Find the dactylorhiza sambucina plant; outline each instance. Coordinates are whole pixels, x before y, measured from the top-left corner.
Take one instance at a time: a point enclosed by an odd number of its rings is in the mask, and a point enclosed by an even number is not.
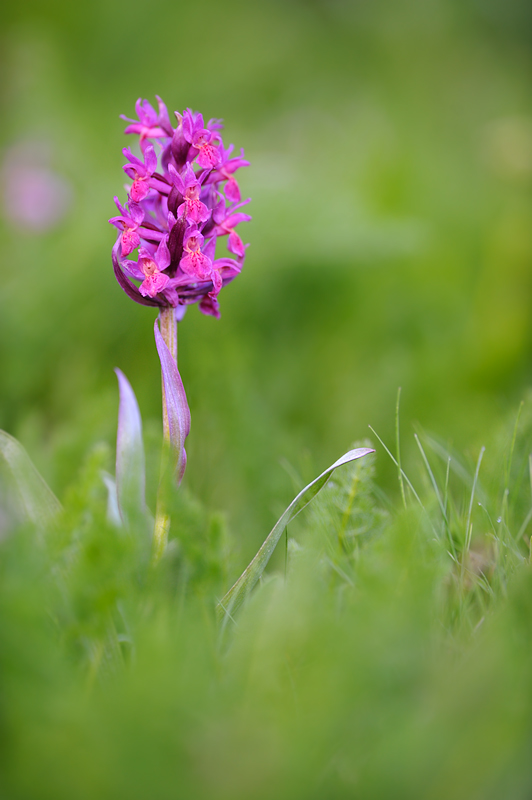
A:
[[[243,201],[235,174],[240,167],[249,165],[242,155],[233,157],[233,144],[225,149],[220,132],[222,127],[221,120],[213,119],[205,125],[202,115],[187,109],[182,113],[175,112],[177,126],[173,127],[165,104],[158,98],[157,112],[148,101],[139,99],[136,104],[137,120],[125,118],[128,123],[124,133],[139,135],[140,158],[127,147],[123,151],[127,161],[124,170],[133,183],[127,186],[128,198],[124,206],[114,197],[120,214],[108,220],[120,231],[112,252],[115,275],[122,289],[137,303],[159,309],[158,319],[155,323],[155,340],[162,367],[164,437],[169,447],[179,482],[187,465],[184,443],[190,427],[190,417],[185,393],[177,367],[177,323],[182,320],[188,305],[198,303],[202,313],[220,317],[218,297],[220,290],[240,273],[247,249],[236,230],[237,225],[252,218],[240,210],[250,199]],[[156,520],[156,538],[164,545],[168,522],[160,508]],[[228,253],[216,258],[217,241],[226,238]],[[136,261],[131,257],[134,250],[138,252]]]

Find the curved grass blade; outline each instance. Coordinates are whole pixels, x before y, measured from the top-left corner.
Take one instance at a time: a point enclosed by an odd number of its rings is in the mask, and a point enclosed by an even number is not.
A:
[[[61,505],[33,464],[26,451],[16,439],[0,429],[0,455],[5,462],[14,481],[22,509],[28,519],[37,524],[48,525],[53,522],[62,509]]]
[[[217,606],[217,613],[220,619],[224,619],[224,624],[240,606],[252,590],[262,574],[278,542],[288,525],[299,513],[318,494],[336,468],[376,451],[370,448],[357,448],[346,453],[300,492],[285,511],[276,524],[253,559],[232,587],[224,596]]]
[[[118,380],[120,397],[118,419],[116,459],[116,493],[120,515],[125,525],[133,518],[144,515],[146,509],[145,502],[145,460],[142,436],[142,421],[137,401],[131,385],[121,370],[116,367],[115,371]]]
[[[179,482],[182,479],[186,465],[185,440],[190,431],[190,412],[185,391],[177,365],[161,334],[156,319],[154,327],[156,345],[161,364],[163,382],[169,429],[170,443],[176,463],[176,470]]]

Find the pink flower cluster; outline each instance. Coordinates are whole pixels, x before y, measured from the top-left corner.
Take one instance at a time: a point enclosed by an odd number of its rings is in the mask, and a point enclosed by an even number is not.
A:
[[[250,220],[251,216],[239,210],[250,201],[242,201],[235,173],[240,167],[250,165],[242,156],[232,157],[233,145],[225,149],[220,135],[221,121],[213,119],[205,126],[202,115],[187,109],[182,114],[175,112],[177,128],[172,127],[166,107],[159,97],[157,111],[145,99],[136,102],[137,120],[129,120],[124,133],[139,134],[141,158],[125,148],[123,152],[127,160],[124,170],[132,182],[128,189],[128,201],[124,207],[115,199],[120,215],[108,220],[120,231],[113,252],[113,265],[119,285],[135,302],[156,307],[173,306],[179,319],[189,304],[198,302],[201,312],[219,317],[218,293],[242,270],[246,248],[236,230],[239,223]],[[227,237],[228,256],[216,257],[216,245],[219,237]],[[127,257],[138,248],[137,261]]]

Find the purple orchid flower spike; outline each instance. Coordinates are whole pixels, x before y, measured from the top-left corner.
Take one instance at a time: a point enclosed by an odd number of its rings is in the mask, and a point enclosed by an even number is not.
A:
[[[186,461],[184,444],[190,425],[190,415],[177,365],[177,325],[190,305],[197,304],[203,314],[220,318],[219,296],[222,289],[234,280],[243,267],[247,247],[235,230],[240,223],[252,218],[238,209],[250,201],[241,202],[240,191],[235,175],[238,169],[249,165],[242,151],[240,157],[231,157],[233,146],[225,150],[220,132],[223,126],[221,120],[211,118],[205,127],[203,115],[188,109],[175,115],[178,124],[173,129],[164,102],[157,96],[158,111],[146,100],[139,99],[136,104],[137,120],[127,119],[126,134],[138,134],[142,158],[136,157],[128,147],[123,151],[127,161],[123,168],[133,183],[128,189],[128,201],[123,207],[116,198],[119,215],[109,220],[118,230],[118,236],[112,251],[113,270],[120,287],[135,303],[158,309],[160,326],[155,327],[156,344],[161,364],[163,384],[163,423],[164,437],[171,447],[179,480],[183,477]],[[161,555],[169,528],[163,500],[158,501],[155,529],[156,552]],[[216,257],[217,243],[226,241],[228,254]]]
[[[112,217],[110,221],[119,231],[118,240],[113,250],[113,265],[118,282],[127,295],[137,303],[167,310],[181,317],[187,306],[198,302],[201,313],[218,317],[220,313],[217,297],[221,288],[231,282],[242,269],[246,248],[235,228],[242,222],[249,221],[252,217],[237,210],[250,201],[242,203],[235,173],[241,166],[249,166],[241,151],[240,157],[231,157],[233,146],[224,149],[221,134],[222,120],[211,119],[205,127],[202,115],[187,108],[182,114],[176,112],[177,128],[172,128],[164,102],[158,97],[158,112],[146,100],[139,100],[135,106],[139,120],[128,120],[127,133],[137,133],[141,140],[143,158],[138,158],[128,149],[123,150],[128,162],[123,168],[133,181],[125,207],[117,201],[120,216]],[[216,241],[225,238],[231,259],[215,259]],[[162,148],[159,171],[154,141]],[[137,261],[130,256],[138,247]]]

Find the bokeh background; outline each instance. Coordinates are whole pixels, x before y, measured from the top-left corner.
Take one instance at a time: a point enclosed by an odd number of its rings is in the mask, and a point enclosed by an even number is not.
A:
[[[124,198],[121,148],[128,144],[119,114],[132,115],[136,98],[162,96],[170,110],[190,107],[225,120],[224,142],[244,147],[252,167],[242,171],[242,192],[254,200],[243,240],[251,242],[243,275],[222,293],[222,320],[216,321],[191,308],[179,330],[179,363],[193,413],[186,483],[209,508],[224,510],[245,554],[249,556],[293,493],[293,483],[316,474],[374,426],[385,441],[392,442],[397,388],[402,387],[401,421],[406,463],[415,446],[411,435],[416,424],[463,451],[474,451],[519,403],[531,380],[532,143],[531,50],[532,7],[524,0],[280,0],[185,3],[180,0],[93,0],[83,5],[64,0],[5,4],[1,38],[2,182],[0,329],[0,426],[19,438],[60,497],[90,447],[103,440],[114,446],[118,394],[112,367],[119,366],[131,380],[143,414],[155,491],[156,443],[161,432],[159,367],[153,340],[153,311],[133,304],[114,282],[110,254],[116,231],[106,222],[115,212],[113,194]],[[394,467],[380,456],[377,479],[385,491],[393,492]]]

